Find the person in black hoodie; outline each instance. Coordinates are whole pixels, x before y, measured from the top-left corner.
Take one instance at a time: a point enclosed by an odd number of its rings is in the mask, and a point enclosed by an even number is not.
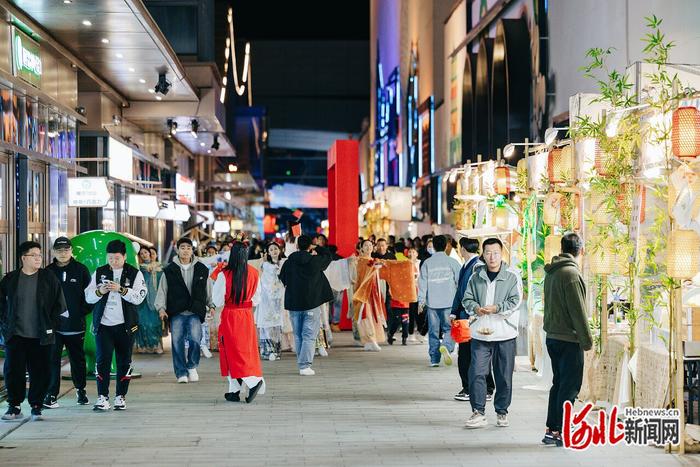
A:
[[[312,238],[306,235],[301,235],[297,240],[297,251],[290,255],[280,271],[279,278],[286,287],[284,305],[289,312],[294,332],[297,361],[301,376],[311,376],[315,374],[312,366],[316,341],[320,326],[321,305],[333,300],[332,290],[323,271],[331,264],[332,257],[326,248],[312,245]]]
[[[94,305],[93,311],[92,330],[95,335],[96,349],[96,378],[98,398],[93,408],[96,411],[108,411],[111,407],[108,400],[112,354],[116,354],[117,377],[114,410],[126,410],[125,397],[128,391],[131,374],[131,361],[134,338],[134,334],[138,329],[138,307],[147,296],[147,288],[141,271],[126,262],[126,244],[120,240],[111,240],[106,249],[108,264],[97,268],[85,293],[86,302]]]
[[[53,273],[41,268],[42,256],[40,244],[31,241],[22,243],[19,247],[18,255],[21,259],[21,268],[7,274],[0,282],[0,328],[3,334],[5,345],[4,377],[7,390],[8,409],[1,419],[7,421],[17,421],[23,419],[20,406],[25,398],[26,388],[26,372],[29,371],[30,385],[28,396],[33,420],[42,420],[42,403],[47,390],[51,347],[58,325],[59,317],[66,309],[65,302],[60,284]]]
[[[64,345],[68,352],[70,363],[72,381],[77,392],[77,403],[82,406],[89,403],[86,393],[86,363],[84,347],[85,331],[86,327],[85,318],[91,311],[91,307],[85,300],[84,290],[90,285],[91,276],[87,267],[73,258],[71,241],[66,237],[59,237],[53,244],[54,260],[46,269],[54,273],[60,283],[66,302],[67,310],[60,315],[59,326],[55,335],[55,341],[52,349],[49,388],[43,404],[45,408],[53,409],[59,407],[57,400],[60,387],[61,373],[61,357]]]

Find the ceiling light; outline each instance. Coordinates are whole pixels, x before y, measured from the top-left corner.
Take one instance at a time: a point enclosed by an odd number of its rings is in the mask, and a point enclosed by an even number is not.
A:
[[[211,149],[216,150],[217,150],[220,148],[220,144],[218,140],[218,134],[215,134],[213,140],[213,144],[211,145]]]
[[[72,0],[63,0],[63,3],[66,4],[71,4],[72,2]]]
[[[212,152],[212,150],[210,149],[206,151],[208,152],[206,153],[211,154]]]
[[[130,67],[129,70],[131,72],[135,72],[135,69],[132,67]]]
[[[200,142],[200,146],[203,147],[205,146],[205,143],[204,142]]]
[[[149,88],[148,91],[148,92],[153,94],[154,92],[155,94],[155,90],[153,88]]]
[[[105,38],[102,38],[101,41],[103,44],[107,44],[109,43],[109,39]]]
[[[141,84],[145,84],[146,82],[146,80],[142,78],[140,78],[139,81]]]
[[[122,59],[123,58],[123,54],[119,53],[116,53],[115,56],[120,59]]]
[[[156,100],[161,101],[162,99],[162,97],[158,95],[156,95],[155,98]]]
[[[92,22],[88,20],[83,20],[82,23],[83,25],[88,27],[92,26]]]
[[[229,165],[228,163],[228,168],[229,172],[237,172],[238,169],[236,164],[230,163]]]

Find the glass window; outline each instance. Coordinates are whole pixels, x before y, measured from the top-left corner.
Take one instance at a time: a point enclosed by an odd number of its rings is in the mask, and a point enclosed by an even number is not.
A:
[[[50,181],[49,188],[50,192],[49,227],[49,243],[52,244],[55,239],[61,236],[66,236],[68,233],[68,225],[67,172],[61,169],[50,167]]]
[[[49,111],[48,130],[47,134],[48,136],[48,155],[52,157],[58,157],[59,153],[59,142],[58,138],[60,129],[60,115],[59,115],[53,111]]]
[[[77,135],[77,128],[76,121],[70,117],[67,122],[67,132],[68,142],[67,157],[72,159],[77,157],[76,143]]]
[[[15,92],[17,107],[17,111],[16,111],[18,126],[18,145],[22,147],[29,148],[28,137],[28,127],[27,123],[26,104],[27,100],[25,96],[20,96]]]
[[[46,105],[40,104],[38,106],[38,152],[45,154],[49,154],[48,133],[48,109]]]
[[[38,103],[34,100],[27,98],[26,101],[26,110],[27,142],[25,147],[27,147],[31,150],[38,151]]]
[[[13,142],[13,136],[14,130],[13,126],[12,105],[12,93],[10,89],[2,88],[0,91],[0,103],[2,107],[2,118],[3,122],[2,127],[2,135],[3,141],[11,143]]]

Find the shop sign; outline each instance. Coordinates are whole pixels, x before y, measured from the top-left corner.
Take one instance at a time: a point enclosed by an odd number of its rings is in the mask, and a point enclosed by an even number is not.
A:
[[[152,195],[134,194],[129,194],[127,202],[128,204],[128,216],[154,218],[158,215],[160,208],[157,197]]]
[[[71,207],[105,207],[109,202],[111,197],[106,178],[102,177],[68,177],[68,205]]]
[[[186,222],[190,219],[191,215],[190,210],[188,205],[176,203],[175,208],[174,220],[180,222]]]
[[[132,148],[110,137],[108,143],[108,156],[109,160],[108,164],[109,174],[111,177],[126,181],[133,181],[134,170],[133,167],[133,152]]]
[[[165,220],[170,221],[175,220],[175,201],[165,200],[160,203],[160,209],[155,218]]]
[[[231,229],[231,225],[230,225],[229,221],[221,220],[219,221],[215,221],[214,226],[214,232],[219,233],[230,233]]]
[[[176,177],[176,194],[177,200],[183,203],[192,204],[192,205],[196,204],[196,196],[197,192],[196,187],[196,182],[187,177],[184,176],[177,172]]]
[[[12,28],[13,34],[12,48],[13,56],[13,67],[14,75],[20,78],[36,87],[40,87],[41,83],[41,78],[43,69],[39,44],[15,27]]]

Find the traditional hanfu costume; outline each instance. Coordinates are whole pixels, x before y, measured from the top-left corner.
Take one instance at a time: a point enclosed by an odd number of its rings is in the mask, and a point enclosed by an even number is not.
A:
[[[283,258],[279,263],[275,264],[267,261],[262,263],[260,281],[261,299],[255,314],[255,320],[258,331],[259,343],[261,357],[266,360],[274,360],[279,359],[281,351],[281,344],[283,324],[284,300],[284,286],[279,279],[278,275],[284,260]]]
[[[233,301],[232,290],[233,286],[232,282],[233,274],[228,268],[217,275],[213,290],[213,300],[215,307],[223,306],[220,325],[218,331],[220,366],[222,376],[227,377],[229,381],[229,391],[227,399],[229,394],[235,394],[238,401],[238,395],[244,383],[250,390],[261,383],[257,394],[264,394],[265,388],[259,351],[253,312],[253,307],[260,303],[259,272],[253,267],[248,264],[247,281],[244,295],[237,304]]]
[[[163,273],[160,263],[154,262],[150,262],[145,264],[140,265],[140,271],[142,272],[147,289],[146,299],[138,306],[139,323],[139,327],[135,335],[135,344],[137,353],[158,353],[162,354],[162,330],[163,324],[158,312],[155,307],[155,299],[158,288],[158,284]]]

